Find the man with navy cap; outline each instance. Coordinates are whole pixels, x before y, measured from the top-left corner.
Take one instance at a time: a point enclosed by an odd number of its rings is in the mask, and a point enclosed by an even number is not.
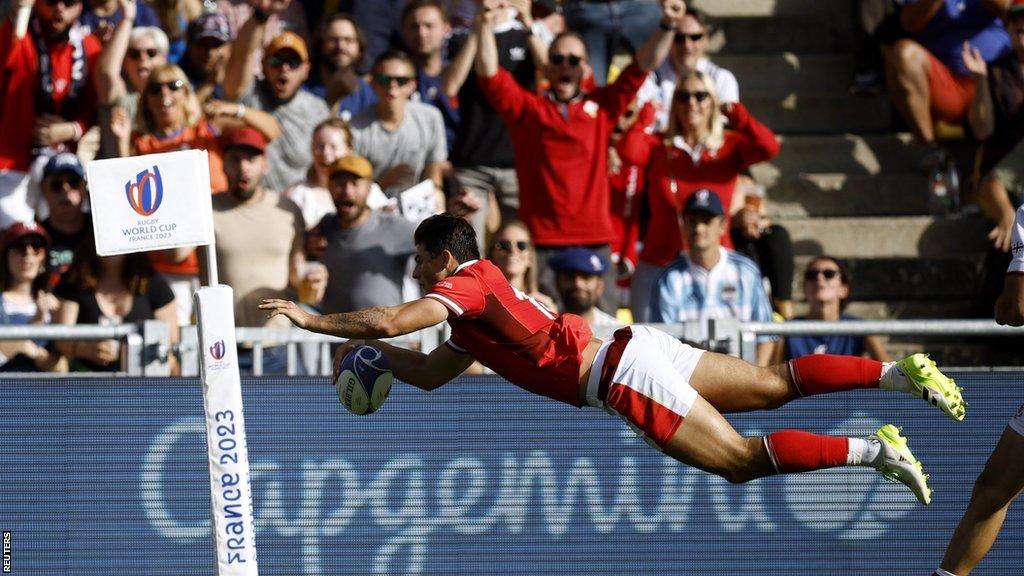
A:
[[[725,228],[725,208],[716,193],[706,188],[693,193],[687,200],[680,217],[685,243],[689,248],[665,268],[655,285],[651,300],[651,321],[668,323],[685,322],[703,322],[709,318],[735,318],[742,321],[771,322],[772,308],[764,286],[764,280],[756,264],[746,257],[721,246],[720,240]],[[774,345],[774,337],[758,337],[757,364],[763,366],[769,364]]]
[[[51,276],[51,285],[55,286],[64,272],[69,268],[73,258],[75,247],[86,237],[92,233],[91,221],[86,212],[87,189],[84,170],[77,156],[69,152],[61,152],[52,157],[44,167],[41,188],[48,212],[47,218],[40,223],[52,240],[49,252],[48,272]]]
[[[603,276],[607,269],[607,263],[597,252],[585,247],[571,247],[558,253],[549,260],[549,266],[555,271],[555,285],[563,306],[563,312],[575,314],[585,319],[591,327],[602,326],[619,326],[618,320],[596,307],[605,289]]]

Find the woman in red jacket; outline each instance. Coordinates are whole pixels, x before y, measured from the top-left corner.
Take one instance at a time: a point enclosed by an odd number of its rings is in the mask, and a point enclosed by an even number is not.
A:
[[[737,181],[742,172],[753,164],[771,159],[778,153],[779,147],[773,132],[751,116],[741,103],[719,106],[712,79],[702,72],[690,72],[679,79],[669,113],[669,126],[665,133],[651,135],[633,131],[625,136],[634,139],[628,146],[640,152],[635,160],[647,167],[647,182],[650,216],[631,290],[631,306],[635,322],[647,321],[650,292],[663,266],[675,258],[684,247],[678,221],[678,214],[688,197],[696,190],[706,188],[716,192],[733,215],[743,207],[743,198],[734,194]],[[733,245],[727,231],[722,237],[722,244],[729,248]]]

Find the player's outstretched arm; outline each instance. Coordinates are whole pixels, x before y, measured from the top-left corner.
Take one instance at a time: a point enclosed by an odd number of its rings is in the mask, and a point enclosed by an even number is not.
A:
[[[279,299],[264,299],[258,308],[267,312],[267,319],[282,314],[298,327],[315,332],[346,338],[371,339],[393,337],[408,334],[440,323],[448,319],[448,310],[438,301],[425,298],[391,307],[377,307],[358,311],[320,316],[308,313],[291,301]]]
[[[401,380],[425,391],[434,390],[461,374],[471,365],[474,359],[469,355],[457,352],[448,346],[443,344],[428,354],[394,346],[386,342],[375,340],[370,341],[350,340],[339,347],[335,355],[332,382],[337,380],[341,361],[350,350],[360,345],[370,345],[382,351],[386,356],[395,376]]]

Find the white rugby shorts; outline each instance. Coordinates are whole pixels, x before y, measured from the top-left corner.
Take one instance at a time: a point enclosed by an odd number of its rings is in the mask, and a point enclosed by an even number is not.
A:
[[[672,437],[696,400],[699,393],[688,383],[704,351],[685,344],[663,332],[644,326],[631,326],[617,330],[612,338],[604,342],[595,358],[587,388],[587,401],[590,406],[602,408],[623,418],[639,435],[658,448],[663,448]]]

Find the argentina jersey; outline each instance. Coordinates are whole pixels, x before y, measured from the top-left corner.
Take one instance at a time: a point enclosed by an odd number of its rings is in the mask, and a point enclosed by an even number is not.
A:
[[[772,310],[759,268],[752,260],[728,249],[720,248],[721,256],[717,264],[707,270],[693,263],[685,253],[666,266],[654,287],[651,300],[651,321],[667,323],[688,322],[700,322],[702,326],[701,338],[706,338],[704,320],[710,318],[735,318],[742,321],[772,322]],[[758,343],[775,339],[769,336],[759,336]]]

